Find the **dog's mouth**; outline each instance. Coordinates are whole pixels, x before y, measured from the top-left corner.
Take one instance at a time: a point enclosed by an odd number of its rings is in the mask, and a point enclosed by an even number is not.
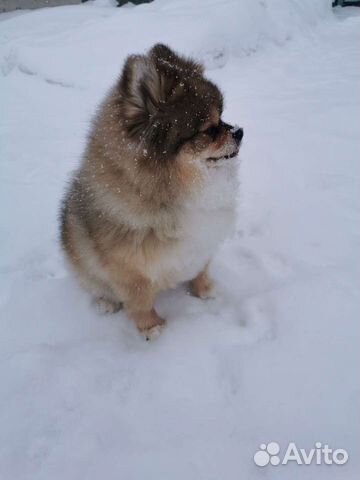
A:
[[[220,160],[228,159],[236,157],[238,154],[238,150],[237,150],[230,154],[226,155],[225,155],[218,157],[209,157],[205,160],[208,162],[216,162]]]

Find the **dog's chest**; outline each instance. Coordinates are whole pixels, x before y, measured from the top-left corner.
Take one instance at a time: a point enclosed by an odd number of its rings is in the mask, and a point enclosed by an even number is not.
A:
[[[176,231],[176,237],[160,255],[157,261],[151,268],[151,276],[153,280],[166,287],[172,287],[181,282],[190,280],[198,274],[212,258],[220,245],[234,230],[236,218],[236,205],[237,179],[236,175],[231,178],[223,178],[225,183],[217,181],[210,184],[211,188],[206,189],[194,202],[190,202],[184,209],[179,220]]]

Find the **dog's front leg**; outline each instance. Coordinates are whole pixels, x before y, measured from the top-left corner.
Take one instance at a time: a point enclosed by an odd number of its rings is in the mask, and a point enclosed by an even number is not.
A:
[[[213,282],[209,276],[208,269],[208,263],[203,270],[192,280],[190,282],[190,287],[191,293],[195,296],[204,299],[213,297]]]
[[[142,275],[129,269],[122,268],[120,273],[116,268],[112,273],[112,278],[123,304],[129,318],[133,320],[141,334],[148,340],[155,338],[160,333],[161,329],[165,322],[157,313],[154,308],[154,301],[157,292],[152,282]]]

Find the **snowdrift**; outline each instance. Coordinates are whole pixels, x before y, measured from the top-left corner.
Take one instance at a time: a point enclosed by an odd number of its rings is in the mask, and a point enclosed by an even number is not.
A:
[[[42,9],[11,18],[1,24],[2,37],[0,54],[2,75],[8,75],[14,68],[30,75],[38,75],[47,81],[83,88],[95,84],[108,85],[119,72],[124,57],[130,53],[146,51],[155,42],[164,42],[184,53],[192,55],[204,61],[208,68],[220,68],[225,65],[230,55],[239,56],[248,55],[270,43],[281,44],[299,34],[310,30],[319,20],[331,15],[331,0],[157,0],[149,4],[116,8],[113,3],[100,0],[82,5]]]

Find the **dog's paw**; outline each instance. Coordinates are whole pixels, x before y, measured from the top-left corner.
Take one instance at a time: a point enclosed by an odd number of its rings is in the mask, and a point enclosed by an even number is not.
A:
[[[141,335],[148,341],[153,340],[159,336],[163,327],[166,321],[158,315],[153,307],[150,311],[142,312],[134,312],[130,315],[135,322],[138,329]]]
[[[94,300],[96,301],[95,302],[98,310],[100,314],[104,315],[107,314],[112,314],[117,312],[122,308],[122,304],[123,303],[114,301],[104,298],[98,298]]]
[[[215,289],[213,284],[212,282],[209,284],[204,288],[199,291],[197,295],[200,299],[213,299],[216,297],[215,293]]]
[[[143,330],[140,332],[143,337],[146,341],[153,341],[157,339],[160,335],[162,331],[164,328],[164,324],[160,325],[157,325],[148,329],[144,330]]]
[[[192,295],[197,297],[203,299],[215,298],[215,290],[214,285],[212,281],[207,274],[201,274],[190,282],[190,288]]]

